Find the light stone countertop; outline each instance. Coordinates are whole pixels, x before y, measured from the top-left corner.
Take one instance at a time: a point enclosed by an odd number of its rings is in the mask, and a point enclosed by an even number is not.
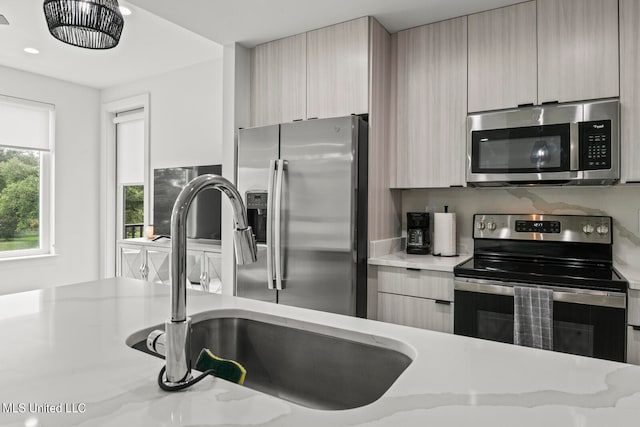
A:
[[[145,237],[140,238],[122,239],[117,241],[118,244],[131,245],[141,245],[153,247],[160,247],[170,249],[171,244],[171,240],[166,238],[161,238],[155,241]],[[221,252],[221,245],[220,241],[203,239],[189,239],[187,241],[187,250],[197,250],[213,252]]]
[[[373,265],[403,268],[412,268],[435,271],[452,272],[455,266],[470,259],[473,255],[468,255],[462,254],[455,257],[441,257],[430,255],[416,255],[408,254],[404,251],[397,251],[390,254],[368,258],[368,264]],[[629,289],[640,290],[640,265],[634,267],[629,265],[613,264],[616,269],[629,283]]]
[[[640,265],[636,266],[624,265],[614,264],[614,266],[619,273],[629,282],[629,289],[640,290]],[[640,260],[637,261],[640,263]]]
[[[471,255],[462,254],[454,257],[448,257],[434,256],[430,254],[426,255],[418,255],[408,254],[404,251],[398,251],[391,254],[368,258],[368,264],[373,265],[406,268],[412,268],[435,271],[449,272],[453,272],[453,268],[457,265],[471,258]]]
[[[168,314],[169,287],[128,279],[111,279],[0,297],[0,426],[218,426],[222,425],[315,426],[528,426],[565,427],[637,426],[640,418],[640,367],[468,338],[413,328],[237,298],[189,291],[188,312],[192,314],[208,310],[245,310],[264,317],[264,312],[281,318],[294,327],[313,323],[315,329],[338,328],[346,338],[355,331],[376,342],[393,340],[415,359],[379,401],[356,409],[332,411],[310,409],[219,379],[206,379],[184,393],[164,393],[156,385],[156,376],[164,362],[127,346],[124,342],[132,332],[164,322]],[[67,413],[28,412],[30,402],[42,406],[67,405]],[[20,413],[20,404],[27,404],[27,411]]]

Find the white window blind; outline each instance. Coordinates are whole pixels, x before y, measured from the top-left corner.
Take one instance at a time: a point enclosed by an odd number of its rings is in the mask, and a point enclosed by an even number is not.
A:
[[[117,180],[118,184],[125,184],[144,183],[144,121],[141,117],[140,119],[124,121],[117,124],[116,129],[116,135],[117,145],[116,149],[117,155]]]
[[[53,106],[46,104],[0,96],[0,145],[4,146],[24,148],[45,151],[50,150],[50,140],[52,139],[53,125],[51,118],[53,111]]]

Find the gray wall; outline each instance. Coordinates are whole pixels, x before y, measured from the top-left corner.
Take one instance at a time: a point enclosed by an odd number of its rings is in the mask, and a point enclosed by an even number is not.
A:
[[[51,104],[55,104],[55,143],[53,160],[54,176],[52,183],[54,202],[52,241],[55,246],[55,255],[40,257],[5,259],[0,262],[0,294],[43,288],[64,284],[94,280],[98,279],[99,257],[98,232],[99,228],[99,200],[100,106],[99,90],[19,70],[0,66],[0,94]]]

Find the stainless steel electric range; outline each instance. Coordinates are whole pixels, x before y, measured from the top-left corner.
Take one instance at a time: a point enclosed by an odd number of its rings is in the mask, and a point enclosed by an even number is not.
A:
[[[472,259],[455,267],[454,334],[510,343],[514,342],[514,288],[518,286],[546,288],[553,291],[553,350],[568,353],[617,361],[626,361],[626,304],[628,283],[612,266],[612,218],[603,216],[476,214],[474,218],[474,254]]]

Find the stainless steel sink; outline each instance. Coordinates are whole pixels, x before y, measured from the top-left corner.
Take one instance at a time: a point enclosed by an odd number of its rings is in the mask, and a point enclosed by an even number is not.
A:
[[[248,370],[244,386],[308,407],[327,410],[337,410],[355,408],[374,402],[383,395],[413,360],[399,349],[409,353],[410,349],[400,342],[383,338],[301,322],[296,322],[286,319],[260,314],[261,319],[255,320],[257,313],[240,311],[240,315],[214,311],[193,316],[191,343],[192,366],[202,348],[210,348],[216,355],[240,362]],[[160,357],[146,348],[146,339],[148,333],[155,329],[164,329],[162,324],[137,332],[128,338],[127,344],[135,349]],[[321,329],[322,333],[313,330]]]

